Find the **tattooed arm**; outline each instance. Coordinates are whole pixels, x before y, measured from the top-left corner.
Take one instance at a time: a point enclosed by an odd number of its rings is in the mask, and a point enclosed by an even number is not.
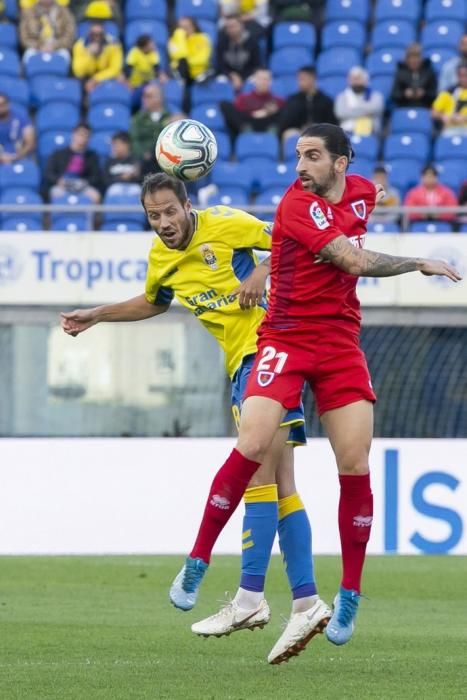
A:
[[[377,277],[389,277],[419,270],[424,275],[441,275],[446,276],[453,281],[458,281],[462,278],[455,268],[440,260],[430,260],[422,258],[402,257],[357,248],[350,243],[346,236],[342,235],[334,239],[322,249],[319,254],[320,258],[333,264],[348,273],[356,276]]]

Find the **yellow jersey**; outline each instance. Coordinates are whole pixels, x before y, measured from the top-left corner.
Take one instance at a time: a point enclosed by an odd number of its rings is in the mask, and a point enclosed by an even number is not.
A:
[[[266,302],[249,310],[242,310],[233,292],[251,273],[258,261],[252,249],[271,250],[271,225],[261,221],[243,211],[224,206],[216,206],[200,211],[193,210],[195,228],[192,239],[185,250],[168,249],[157,236],[150,251],[145,293],[147,301],[153,304],[169,304],[174,297],[197,318],[216,339],[224,350],[226,370],[231,378],[245,356],[256,352],[256,331],[265,314]]]

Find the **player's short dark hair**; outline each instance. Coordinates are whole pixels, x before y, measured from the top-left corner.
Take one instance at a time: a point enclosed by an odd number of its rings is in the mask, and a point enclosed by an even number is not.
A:
[[[181,204],[185,204],[188,200],[188,195],[184,183],[180,180],[165,173],[152,173],[145,177],[142,184],[141,195],[141,202],[144,208],[144,200],[147,194],[152,194],[158,191],[166,189],[173,191]]]
[[[119,140],[129,145],[130,143],[130,137],[128,132],[126,131],[121,130],[114,133],[111,138],[111,141]]]
[[[429,172],[433,173],[436,177],[439,174],[437,168],[432,164],[428,164],[422,168],[421,174],[424,175]]]
[[[78,130],[83,129],[89,132],[90,133],[91,132],[91,128],[89,124],[87,122],[81,121],[76,124],[76,126],[71,130],[74,132]]]
[[[312,65],[306,65],[304,66],[303,66],[298,69],[298,73],[306,73],[313,76],[316,76],[316,68]]]
[[[153,42],[152,36],[148,34],[141,34],[143,35],[139,35],[136,41],[136,46],[141,49],[148,45],[152,40]]]
[[[352,162],[354,156],[354,152],[348,135],[342,128],[336,125],[328,123],[319,123],[308,126],[304,129],[299,137],[315,137],[320,138],[324,141],[326,148],[330,153],[333,160],[343,156],[347,157],[348,163]]]

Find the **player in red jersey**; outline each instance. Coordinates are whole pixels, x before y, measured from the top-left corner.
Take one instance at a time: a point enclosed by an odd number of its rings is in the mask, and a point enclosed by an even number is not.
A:
[[[363,249],[367,218],[374,206],[377,194],[374,185],[357,175],[345,175],[353,153],[347,136],[341,128],[330,124],[316,124],[304,130],[297,143],[297,179],[285,193],[276,216],[273,231],[270,306],[259,332],[258,352],[245,395],[237,445],[213,481],[198,536],[189,558],[207,561],[218,535],[235,509],[249,480],[256,470],[288,407],[296,405],[305,381],[309,383],[315,395],[318,411],[334,452],[339,473],[340,497],[338,518],[342,552],[343,574],[332,617],[326,629],[327,639],[336,644],[344,644],[351,638],[359,601],[361,578],[373,512],[368,460],[373,431],[373,405],[375,398],[365,358],[359,346],[360,316],[356,287],[359,276],[384,277],[418,271],[426,275],[443,275],[455,282],[462,278],[457,271],[443,261],[392,256]],[[294,654],[306,644],[310,633],[304,613],[292,617],[278,644],[284,651],[273,649],[269,658],[271,662]],[[228,506],[221,511],[214,505],[220,495]]]

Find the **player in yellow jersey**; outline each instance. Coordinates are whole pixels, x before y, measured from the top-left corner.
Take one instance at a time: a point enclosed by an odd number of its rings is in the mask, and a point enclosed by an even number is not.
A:
[[[232,403],[234,415],[239,418],[242,396],[253,363],[256,350],[256,331],[264,316],[266,305],[264,291],[269,269],[269,259],[259,265],[253,249],[269,250],[271,246],[270,226],[245,212],[219,205],[202,211],[193,210],[182,182],[163,173],[146,177],[142,187],[141,199],[151,227],[157,234],[149,255],[145,294],[123,302],[62,314],[62,326],[65,332],[74,336],[102,321],[130,321],[146,319],[167,311],[174,297],[194,315],[217,340],[224,351],[226,368],[232,383]],[[225,634],[266,624],[271,616],[264,596],[264,581],[274,539],[277,529],[293,596],[292,617],[296,617],[300,635],[295,639],[279,640],[277,655],[279,661],[297,654],[330,617],[331,611],[318,597],[314,578],[309,521],[294,484],[292,447],[285,442],[299,444],[305,442],[303,410],[299,405],[286,415],[266,457],[250,483],[245,483],[245,515],[243,524],[242,571],[239,589],[234,599],[218,613],[192,626],[195,633],[207,636]],[[172,604],[183,610],[190,610],[195,604],[200,580],[208,566],[209,558],[202,555],[207,540],[196,544],[170,594]],[[225,504],[221,497],[215,504],[221,512]]]

